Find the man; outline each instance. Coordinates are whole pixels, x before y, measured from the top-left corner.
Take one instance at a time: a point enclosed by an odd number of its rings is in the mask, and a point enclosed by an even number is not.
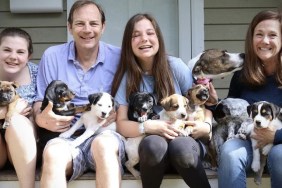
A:
[[[71,180],[76,178],[88,169],[92,169],[96,171],[96,187],[120,187],[122,170],[121,164],[124,160],[125,154],[121,137],[118,133],[110,131],[105,131],[97,135],[93,136],[77,148],[73,148],[67,143],[71,140],[66,140],[58,138],[48,140],[53,137],[54,133],[58,134],[69,129],[74,122],[76,118],[72,116],[61,116],[57,115],[52,112],[52,102],[42,111],[40,109],[41,105],[47,85],[53,80],[61,80],[66,83],[77,94],[73,101],[75,105],[79,105],[88,103],[88,95],[93,93],[102,91],[110,93],[113,78],[120,59],[120,49],[100,41],[100,39],[105,28],[105,16],[103,11],[99,5],[89,0],[78,0],[73,5],[70,11],[68,19],[68,26],[69,32],[73,35],[74,41],[60,45],[54,46],[49,48],[45,51],[39,64],[39,69],[37,81],[38,92],[37,97],[37,101],[34,108],[35,112],[35,120],[39,128],[39,144],[43,147],[45,146],[43,153],[43,167],[40,188],[68,187],[66,179]],[[117,114],[112,114],[107,120],[107,124],[114,122]]]

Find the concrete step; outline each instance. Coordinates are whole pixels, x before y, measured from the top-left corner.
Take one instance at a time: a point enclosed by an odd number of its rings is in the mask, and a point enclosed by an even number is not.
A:
[[[17,176],[13,170],[3,170],[5,171],[0,171],[0,188],[19,188]],[[93,187],[95,188],[95,173],[91,172],[88,172],[82,176],[78,179],[69,183],[67,188],[76,188]],[[166,175],[162,183],[161,188],[186,188],[187,186],[181,178],[177,175]],[[123,177],[122,184],[122,188],[142,188],[141,182],[139,179],[135,179],[132,175],[126,173]],[[262,181],[262,185],[258,186],[253,182],[253,177],[251,176],[250,175],[247,179],[247,187],[250,188],[270,188],[270,179],[268,175],[264,176]],[[217,188],[218,186],[217,175],[216,171],[206,170],[207,175],[212,188]],[[37,188],[39,188],[40,174],[38,170],[35,183],[36,187]]]

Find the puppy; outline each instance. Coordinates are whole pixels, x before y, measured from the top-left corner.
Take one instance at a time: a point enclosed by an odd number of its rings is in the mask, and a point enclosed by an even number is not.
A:
[[[45,91],[45,95],[43,100],[42,102],[41,111],[43,111],[46,107],[48,105],[49,101],[53,102],[53,109],[52,109],[55,114],[67,116],[72,116],[78,113],[81,113],[85,111],[89,111],[90,110],[90,106],[89,104],[82,106],[76,106],[72,103],[70,102],[75,96],[74,92],[69,89],[67,85],[63,81],[59,80],[53,80],[47,87]]]
[[[253,120],[253,124],[252,122],[248,127],[247,133],[254,134],[254,128],[260,129],[264,129],[270,126],[274,127],[277,130],[282,128],[282,119],[281,108],[276,105],[275,104],[264,101],[260,101],[252,104],[247,109],[250,116]],[[255,174],[254,182],[259,185],[260,183],[261,185],[261,179],[264,168],[266,164],[266,160],[267,156],[273,145],[274,144],[269,144],[263,147],[262,149],[256,148],[257,142],[255,139],[251,138],[252,145],[253,151],[253,159],[251,167]]]
[[[244,61],[244,54],[242,53],[229,53],[228,54],[226,50],[216,49],[208,49],[201,53],[194,58],[189,61],[188,64],[189,67],[192,71],[193,76],[197,79],[206,79],[221,78],[241,69]]]
[[[129,96],[128,109],[128,116],[129,120],[134,121],[136,121],[140,123],[144,122],[149,119],[159,119],[158,114],[157,114],[153,111],[153,107],[156,105],[156,101],[153,95],[149,93],[143,92],[137,92],[135,93],[134,93]],[[140,172],[134,168],[135,165],[139,163],[139,156],[138,151],[139,145],[142,140],[145,136],[146,135],[142,135],[137,137],[131,138],[127,138],[125,144],[125,150],[129,159],[125,163],[126,168],[130,171],[135,178],[139,178],[140,176]]]
[[[16,89],[18,88],[18,84],[14,82],[2,81],[0,81],[0,107],[8,107],[7,110],[6,117],[5,115],[5,120],[1,128],[4,129],[5,129],[9,126],[12,115],[16,112],[15,106],[16,106],[18,99],[20,99],[19,95],[17,94]]]
[[[74,140],[71,144],[75,147],[79,146],[82,143],[87,139],[93,135],[106,121],[106,119],[115,108],[115,103],[113,98],[110,94],[102,92],[98,93],[97,93],[89,95],[89,101],[91,105],[91,109],[92,110],[83,112],[81,116],[71,128],[65,132],[61,133],[58,137],[64,138],[68,138],[75,133],[76,129],[77,131],[83,124],[85,127],[85,132]],[[116,126],[115,122],[104,128],[106,129],[110,129],[115,130]]]
[[[143,92],[138,92],[134,93],[129,96],[128,111],[128,116],[129,120],[141,122],[147,121],[145,120],[149,119],[159,119],[158,114],[156,114],[153,110],[153,106],[156,105],[156,101],[154,97],[151,93]]]
[[[227,98],[220,101],[217,105],[213,113],[213,116],[216,122],[213,124],[211,141],[208,144],[208,156],[210,163],[205,167],[207,168],[216,169],[218,165],[218,157],[220,154],[220,149],[226,140],[234,138],[241,138],[246,137],[247,132],[246,125],[250,124],[252,121],[248,114],[247,110],[248,102],[242,99],[236,98]]]
[[[196,85],[195,85],[191,88],[188,90],[187,97],[189,101],[188,115],[188,119],[192,121],[204,121],[205,115],[205,103],[209,98],[209,92],[208,88],[203,85],[199,84],[198,84]]]
[[[160,119],[163,120],[172,122],[172,126],[180,130],[180,135],[183,136],[189,136],[190,132],[185,130],[186,127],[185,122],[188,116],[187,110],[188,106],[188,102],[189,102],[187,98],[181,95],[177,94],[173,94],[169,96],[163,99],[162,99],[160,103],[163,108],[163,110],[159,112]]]

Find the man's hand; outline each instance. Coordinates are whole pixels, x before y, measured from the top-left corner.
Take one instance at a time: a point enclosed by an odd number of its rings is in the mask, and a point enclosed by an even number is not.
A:
[[[53,105],[53,103],[49,101],[49,102],[46,108],[41,112],[37,112],[37,114],[35,114],[35,120],[38,126],[54,132],[63,132],[69,129],[70,127],[71,122],[74,118],[74,116],[61,116],[56,114],[52,111]]]

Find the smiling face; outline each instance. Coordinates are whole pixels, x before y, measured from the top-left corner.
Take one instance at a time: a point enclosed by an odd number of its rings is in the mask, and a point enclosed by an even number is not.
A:
[[[152,24],[149,20],[144,18],[135,24],[134,29],[132,36],[132,49],[134,54],[138,59],[141,63],[144,62],[148,62],[152,63],[154,59],[154,57],[158,51],[159,49],[159,43],[157,35],[155,30]]]
[[[71,25],[69,22],[68,27],[71,34],[72,34],[77,48],[84,50],[96,48],[98,48],[98,44],[102,34],[104,30],[104,25],[102,22],[101,14],[96,6],[92,4],[88,4],[81,7],[75,10],[73,14],[73,21]]]
[[[20,72],[26,65],[29,59],[28,44],[27,40],[24,38],[17,36],[7,36],[3,38],[0,44],[0,65],[3,72],[9,73],[11,74]]]
[[[264,64],[266,64],[270,62],[276,62],[278,59],[279,53],[281,49],[281,29],[280,24],[278,20],[265,20],[261,22],[255,27],[253,38],[253,44],[255,52]]]

